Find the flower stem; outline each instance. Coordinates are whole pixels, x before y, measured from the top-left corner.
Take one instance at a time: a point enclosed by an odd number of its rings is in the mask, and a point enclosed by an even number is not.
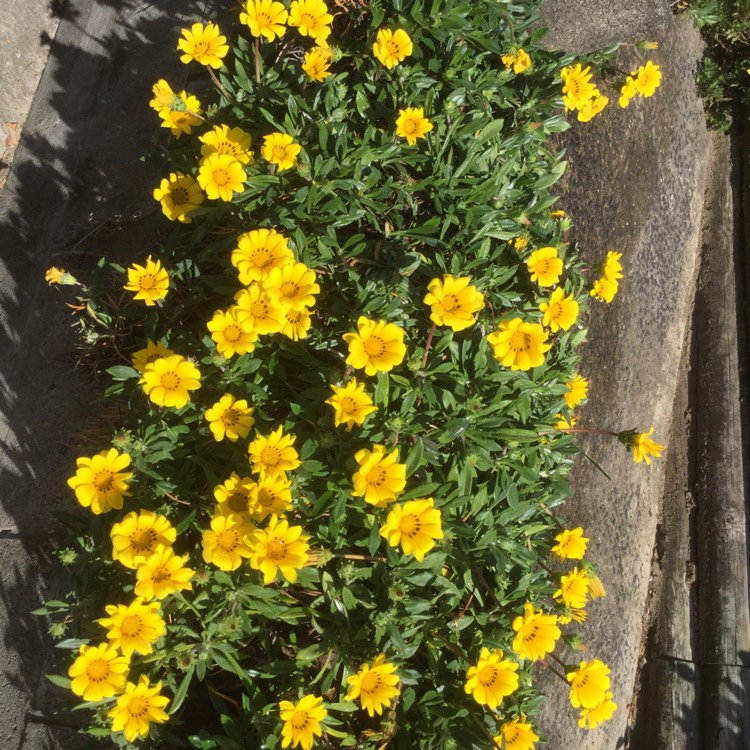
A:
[[[544,661],[541,661],[541,664],[547,669],[558,677],[567,684],[569,684],[565,676],[553,667]]]
[[[436,324],[433,322],[426,341],[424,353],[422,363],[422,368],[423,370],[426,366],[428,356],[431,346],[434,334],[436,330]]]
[[[260,37],[255,37],[255,62],[256,80],[257,84],[260,84]]]
[[[333,554],[332,557],[334,559],[345,559],[363,561],[383,563],[387,563],[388,562],[386,558],[378,557],[374,557],[363,555],[339,553],[341,554]]]
[[[213,70],[210,66],[207,66],[210,75],[214,83],[219,90],[222,94],[229,102],[236,103],[235,100],[223,86],[218,79],[218,78]]]

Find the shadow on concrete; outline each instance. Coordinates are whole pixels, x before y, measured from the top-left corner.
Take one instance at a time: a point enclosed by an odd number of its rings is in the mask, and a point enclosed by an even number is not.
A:
[[[190,76],[204,77],[204,71],[182,65],[175,50],[180,28],[190,21],[225,10],[229,3],[192,0],[51,0],[50,10],[62,18],[56,37],[39,40],[51,46],[48,63],[36,95],[6,187],[0,194],[0,563],[3,583],[0,599],[0,663],[4,664],[0,684],[0,746],[3,750],[90,747],[94,742],[45,726],[45,722],[67,722],[52,715],[60,690],[47,685],[43,676],[52,647],[46,634],[47,622],[29,613],[46,598],[64,596],[63,576],[54,553],[61,535],[54,516],[59,512],[76,512],[77,506],[64,481],[75,471],[75,456],[105,449],[106,444],[80,452],[75,435],[89,422],[98,392],[77,369],[74,347],[76,321],[63,301],[73,301],[70,287],[47,288],[43,272],[53,264],[77,273],[118,244],[141,256],[148,248],[143,218],[157,211],[150,194],[164,166],[140,161],[159,131],[157,115],[148,107],[152,84],[164,76],[177,88],[191,85]]]

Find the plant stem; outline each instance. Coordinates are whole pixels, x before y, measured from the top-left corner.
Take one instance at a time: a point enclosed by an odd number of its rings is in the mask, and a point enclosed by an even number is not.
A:
[[[560,672],[550,665],[544,661],[540,663],[546,668],[553,673],[563,681],[566,685],[569,684],[565,676],[560,673]]]
[[[422,362],[422,368],[423,370],[426,366],[428,356],[431,346],[434,334],[436,330],[436,324],[433,322],[427,338],[426,344]]]
[[[216,86],[220,91],[225,98],[230,102],[235,103],[234,98],[226,90],[220,82],[217,77],[213,70],[210,66],[207,66],[210,75],[213,81]]]
[[[260,37],[255,37],[255,64],[256,78],[256,82],[259,86],[261,80],[260,75]]]
[[[386,558],[378,557],[373,557],[364,555],[352,554],[341,553],[339,554],[333,554],[332,557],[334,559],[345,559],[363,561],[383,563],[387,563],[388,562]]]

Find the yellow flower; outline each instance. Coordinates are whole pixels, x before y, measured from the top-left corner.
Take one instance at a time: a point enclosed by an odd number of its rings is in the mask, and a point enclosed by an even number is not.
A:
[[[320,724],[327,716],[327,711],[323,705],[322,698],[311,695],[307,695],[295,704],[289,701],[283,701],[279,702],[280,717],[283,722],[282,731],[282,748],[301,746],[303,750],[311,750],[314,740],[314,736],[321,736],[322,732]]]
[[[525,714],[522,713],[510,721],[503,723],[500,727],[500,734],[494,738],[497,748],[505,747],[505,750],[534,750],[535,744],[539,740],[539,736],[535,734],[531,724],[527,722]]]
[[[107,642],[94,646],[81,645],[78,656],[68,670],[68,674],[72,678],[71,689],[74,694],[82,697],[84,701],[99,701],[113,696],[124,691],[130,659],[126,656],[120,656],[116,648]]]
[[[190,400],[190,391],[200,388],[200,372],[194,364],[180,355],[175,354],[168,357],[159,358],[146,365],[142,376],[139,382],[143,387],[145,393],[154,404],[166,407],[183,408]]]
[[[603,277],[602,278],[595,280],[590,295],[596,299],[610,304],[618,290],[618,282],[614,280]]]
[[[264,474],[269,477],[274,477],[284,472],[292,471],[301,465],[297,452],[293,446],[296,438],[289,434],[284,434],[283,428],[280,426],[267,437],[260,435],[248,446],[249,457],[255,473]]]
[[[180,95],[176,94],[166,80],[160,79],[152,88],[154,98],[150,100],[149,106],[158,112],[164,109],[169,109],[179,111],[184,107],[184,102]]]
[[[91,457],[81,457],[76,460],[77,468],[76,474],[67,480],[67,484],[74,490],[78,502],[84,507],[90,507],[93,513],[97,515],[116,509],[122,508],[124,496],[129,496],[128,483],[134,474],[122,471],[130,465],[131,459],[128,454],[121,454],[113,447]]]
[[[238,400],[230,394],[224,394],[219,401],[205,412],[205,417],[209,422],[210,429],[216,441],[222,441],[225,437],[234,443],[240,438],[247,437],[254,423],[253,408],[249,407],[246,399]]]
[[[385,661],[385,655],[381,653],[376,657],[371,666],[366,663],[361,665],[357,673],[347,678],[347,683],[352,686],[346,696],[346,700],[355,700],[359,698],[363,709],[372,717],[376,714],[382,715],[383,711],[400,692],[398,685],[399,677],[395,674],[397,666]]]
[[[154,342],[148,339],[146,348],[139,350],[132,355],[131,360],[134,368],[141,374],[147,365],[159,358],[171,356],[175,353],[158,342]]]
[[[124,693],[118,697],[116,706],[109,711],[108,715],[112,720],[112,731],[117,732],[122,731],[127,741],[133,743],[138,737],[145,738],[149,735],[150,723],[165,723],[169,718],[163,709],[169,704],[169,699],[160,695],[162,683],[158,682],[152,686],[146,675],[141,675],[137,684],[127,682]]]
[[[279,132],[275,132],[268,135],[264,136],[264,144],[261,149],[263,157],[270,163],[277,165],[280,171],[293,167],[296,163],[297,157],[301,150],[301,146],[294,142],[292,135]]]
[[[50,267],[45,274],[45,281],[47,281],[49,285],[76,285],[79,283],[75,277],[64,269],[55,267]]]
[[[477,665],[469,668],[466,673],[465,693],[472,695],[476,702],[482,705],[487,705],[490,710],[496,709],[503,699],[517,690],[519,686],[519,679],[517,673],[519,665],[505,658],[503,651],[496,649],[490,650],[482,647]]]
[[[229,360],[234,354],[243,355],[253,351],[259,334],[253,327],[253,319],[243,314],[237,308],[233,307],[226,311],[219,310],[215,312],[212,319],[207,324],[207,328],[211,333],[211,337],[216,344],[216,350]]]
[[[193,127],[201,125],[204,121],[201,116],[202,112],[200,101],[193,95],[189,94],[185,91],[181,91],[178,95],[179,103],[170,107],[159,108],[158,114],[162,120],[161,127],[170,129],[172,134],[178,138],[183,134],[190,134]]]
[[[524,614],[515,618],[512,623],[513,629],[516,633],[512,644],[513,650],[519,657],[533,661],[538,660],[554,650],[556,641],[561,637],[561,632],[557,624],[557,616],[543,614],[542,610],[535,610],[532,603],[528,602],[524,606]]]
[[[432,130],[433,126],[428,119],[424,117],[424,112],[423,108],[413,108],[409,107],[399,111],[399,116],[396,121],[396,135],[407,139],[408,145],[415,145],[418,138],[424,138],[426,133]]]
[[[583,530],[580,526],[571,530],[565,529],[554,537],[557,544],[552,547],[551,552],[561,559],[583,559],[589,539],[583,536]]]
[[[258,283],[251,283],[247,289],[243,289],[235,295],[236,308],[232,308],[235,312],[238,320],[249,322],[255,332],[260,335],[280,332],[285,325],[286,321],[282,308],[270,298],[263,288]]]
[[[205,192],[208,198],[212,200],[220,199],[226,201],[231,201],[234,194],[243,191],[247,176],[240,161],[229,154],[215,153],[204,158],[199,168],[198,183]]]
[[[251,135],[238,127],[230,128],[222,123],[199,137],[201,144],[201,156],[206,158],[214,154],[225,154],[231,156],[242,164],[250,165],[254,164],[253,153],[251,149]]]
[[[564,84],[562,89],[563,97],[563,101],[567,110],[571,110],[578,109],[584,105],[586,101],[591,99],[598,94],[596,86],[590,82],[592,75],[590,65],[583,69],[580,63],[573,66],[567,66],[562,69],[561,76]]]
[[[588,582],[586,570],[580,570],[576,567],[567,575],[561,576],[560,588],[553,595],[554,599],[568,608],[575,609],[584,609],[588,601]]]
[[[548,333],[540,324],[524,322],[520,317],[500,322],[498,330],[488,335],[487,340],[492,347],[495,359],[504,366],[516,370],[526,371],[534,367],[540,366],[544,361],[544,353],[551,348],[551,344],[547,344]]]
[[[349,354],[346,359],[346,363],[356,369],[364,368],[367,375],[374,375],[378,372],[387,372],[402,362],[406,353],[406,347],[403,342],[405,332],[400,327],[382,320],[375,321],[360,315],[357,322],[358,333],[346,333],[343,337],[349,348]]]
[[[638,95],[638,86],[634,76],[628,76],[625,83],[621,88],[618,103],[621,108],[626,108],[629,104],[631,99]]]
[[[608,97],[601,95],[597,95],[583,103],[578,112],[577,119],[582,122],[588,122],[605,108],[609,102]]]
[[[154,306],[156,301],[165,298],[168,292],[169,282],[169,276],[167,272],[161,265],[160,260],[154,261],[148,256],[145,267],[135,263],[127,269],[128,282],[123,288],[128,291],[135,292],[134,300],[143,300],[147,306]]]
[[[532,252],[527,262],[527,266],[528,270],[531,275],[531,281],[536,282],[543,287],[548,287],[558,283],[561,274],[563,270],[563,261],[558,256],[558,252],[556,247],[544,247]]]
[[[375,444],[372,451],[364,449],[357,451],[354,457],[359,466],[359,470],[352,475],[353,489],[352,494],[356,497],[363,497],[365,502],[380,507],[385,507],[402,493],[406,484],[406,465],[398,463],[398,449],[394,449],[390,454],[386,454],[386,449],[385,445]]]
[[[177,49],[185,53],[179,58],[183,63],[187,64],[194,60],[199,63],[215,69],[221,68],[223,64],[222,60],[229,51],[229,47],[226,43],[226,37],[220,34],[218,25],[209,22],[205,26],[201,23],[194,23],[190,30],[186,29],[181,30],[183,38],[178,40]]]
[[[589,662],[581,661],[577,670],[573,670],[565,674],[570,685],[570,700],[573,707],[591,709],[597,706],[605,699],[606,693],[610,687],[609,668],[598,659],[594,659]]]
[[[413,44],[409,36],[406,31],[402,29],[398,29],[394,32],[388,29],[380,29],[377,33],[376,40],[373,45],[373,54],[379,62],[389,69],[390,69],[402,62],[406,57],[412,55],[413,51]]]
[[[251,549],[250,566],[263,574],[265,585],[269,584],[276,578],[279,571],[291,584],[296,582],[298,575],[297,571],[307,564],[309,557],[308,537],[302,534],[302,526],[289,526],[288,522],[274,515],[266,528],[256,530],[249,539],[249,545]]]
[[[502,56],[502,61],[505,66],[506,70],[513,69],[514,73],[521,74],[525,72],[531,65],[531,57],[522,49],[518,49],[516,53],[510,52]]]
[[[236,248],[232,251],[231,262],[237,269],[240,283],[247,286],[254,282],[261,282],[273,268],[279,268],[294,262],[294,252],[289,248],[287,238],[273,229],[262,228],[253,230],[239,235]]]
[[[665,446],[658,444],[649,437],[654,431],[653,425],[647,433],[634,433],[630,439],[630,447],[632,448],[634,461],[638,463],[644,460],[648,466],[650,463],[650,455],[659,458]]]
[[[262,521],[269,515],[282,516],[292,508],[291,482],[283,472],[274,476],[261,475],[257,483],[253,483],[250,489],[250,497],[249,506],[253,521]]]
[[[202,555],[205,562],[212,564],[224,571],[233,571],[240,567],[243,558],[249,558],[251,554],[247,541],[248,536],[255,532],[255,527],[245,518],[236,514],[224,515],[220,514],[212,516],[209,529],[202,532]]]
[[[575,427],[577,419],[571,415],[568,421],[562,414],[558,413],[555,418],[559,420],[553,424],[554,428],[560,430],[569,430]]]
[[[650,60],[643,66],[639,67],[636,75],[635,84],[638,91],[645,99],[652,96],[661,83],[661,72],[659,66],[654,64]]]
[[[311,317],[308,308],[302,308],[301,310],[289,309],[284,314],[285,323],[280,332],[289,338],[295,341],[306,338],[311,324]]]
[[[424,297],[423,302],[431,306],[431,313],[430,318],[435,324],[448,326],[455,331],[463,330],[471,326],[476,322],[475,313],[484,308],[484,296],[472,285],[470,277],[455,277],[449,274],[444,274],[442,281],[436,277],[428,283],[428,294]]]
[[[289,27],[297,27],[301,35],[310,37],[316,40],[324,40],[332,33],[329,25],[333,20],[333,16],[329,13],[324,0],[292,0],[289,11],[288,23]]]
[[[608,251],[606,258],[602,266],[602,276],[605,278],[616,282],[623,277],[622,270],[622,266],[619,261],[623,254],[612,251]]]
[[[305,60],[302,66],[303,71],[315,82],[323,82],[327,77],[331,75],[329,68],[331,60],[331,53],[329,49],[317,46],[305,54]]]
[[[584,728],[593,729],[606,721],[610,720],[617,708],[617,704],[613,703],[611,691],[606,691],[602,700],[595,706],[590,708],[582,707],[578,724],[579,728]]]
[[[283,4],[275,0],[246,0],[244,4],[245,12],[240,14],[239,20],[248,26],[251,34],[255,37],[263,36],[270,42],[285,34],[288,12]]]
[[[425,556],[435,546],[435,540],[443,538],[440,509],[434,508],[434,502],[432,498],[410,500],[403,504],[396,504],[390,509],[385,523],[379,530],[380,535],[388,540],[388,544],[392,547],[397,547],[400,542],[404,554],[414,556],[418,562],[422,562]]]
[[[176,538],[176,530],[165,516],[159,515],[152,511],[141,510],[140,513],[132,512],[128,514],[119,522],[114,524],[110,533],[113,549],[112,558],[128,568],[135,569],[146,561],[159,548],[171,547]]]
[[[198,209],[205,199],[199,184],[190,175],[185,175],[180,172],[172,172],[168,177],[161,180],[159,187],[153,190],[153,198],[160,202],[163,214],[171,221],[177,220],[183,223],[191,223],[193,218],[188,215]]]
[[[225,515],[235,514],[248,516],[254,504],[250,502],[255,484],[251,477],[241,477],[233,471],[229,478],[221,484],[214,487],[214,496],[218,504],[215,512]]]
[[[316,282],[316,273],[302,262],[293,262],[280,267],[271,268],[261,285],[268,298],[285,312],[290,309],[299,311],[315,305],[315,297],[320,291],[320,287]]]
[[[190,581],[196,572],[184,566],[189,556],[176,556],[171,547],[159,547],[147,559],[139,564],[136,570],[137,581],[134,589],[136,596],[142,597],[147,601],[154,599],[162,599],[177,591],[193,589]]]
[[[527,247],[528,243],[528,238],[524,237],[517,237],[512,240],[513,246],[516,251],[520,253],[522,251]]]
[[[334,395],[325,402],[334,408],[334,419],[336,427],[346,425],[347,431],[351,430],[354,425],[362,425],[368,415],[378,410],[369,395],[364,390],[364,383],[358,383],[356,379],[352,379],[343,387],[331,385]]]
[[[158,614],[160,606],[158,603],[146,603],[138,597],[129,605],[106,605],[105,610],[109,617],[103,618],[97,622],[107,629],[107,637],[113,646],[129,657],[135,652],[144,655],[152,653],[154,643],[166,633],[166,625],[163,619]]]
[[[588,388],[588,381],[576,374],[571,381],[566,383],[568,390],[563,396],[565,402],[569,409],[572,409],[587,398]]]
[[[566,297],[562,287],[558,287],[554,291],[549,301],[540,303],[539,308],[544,315],[543,320],[543,325],[550,327],[551,331],[554,333],[561,329],[567,330],[576,322],[579,311],[579,306],[572,293]]]
[[[594,573],[590,571],[587,571],[587,580],[588,592],[592,599],[602,598],[606,596],[606,591],[600,578]]]

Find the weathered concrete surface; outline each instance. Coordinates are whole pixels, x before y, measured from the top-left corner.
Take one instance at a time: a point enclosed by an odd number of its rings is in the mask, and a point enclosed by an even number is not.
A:
[[[671,17],[669,0],[629,0],[619,3],[608,0],[544,0],[541,10],[540,25],[548,27],[548,32],[543,41],[544,46],[574,52],[588,52],[601,49],[622,41],[650,38],[667,24]]]
[[[578,426],[615,430],[655,428],[654,439],[668,445],[683,341],[690,321],[700,249],[700,228],[710,142],[692,78],[703,47],[695,29],[677,18],[657,38],[661,46],[649,56],[663,67],[662,86],[651,99],[634,102],[624,111],[612,105],[589,124],[576,124],[566,136],[570,159],[564,206],[576,220],[572,235],[581,240],[583,256],[592,266],[602,261],[610,248],[623,252],[624,275],[617,298],[609,305],[593,302],[589,318],[589,341],[583,350],[582,374],[590,379],[589,403],[580,409]],[[582,525],[590,538],[589,556],[597,564],[609,596],[589,605],[589,618],[580,629],[583,642],[590,648],[579,659],[600,658],[611,666],[613,697],[619,708],[612,721],[593,731],[578,729],[565,686],[545,677],[548,695],[541,724],[552,748],[575,747],[585,750],[611,750],[627,745],[628,708],[633,696],[654,543],[664,484],[665,461],[638,465],[616,440],[581,434],[579,445],[613,477],[611,482],[587,461],[580,460],[574,473],[574,493],[563,512],[571,525]],[[646,59],[646,54],[630,49],[620,63],[625,70]]]

